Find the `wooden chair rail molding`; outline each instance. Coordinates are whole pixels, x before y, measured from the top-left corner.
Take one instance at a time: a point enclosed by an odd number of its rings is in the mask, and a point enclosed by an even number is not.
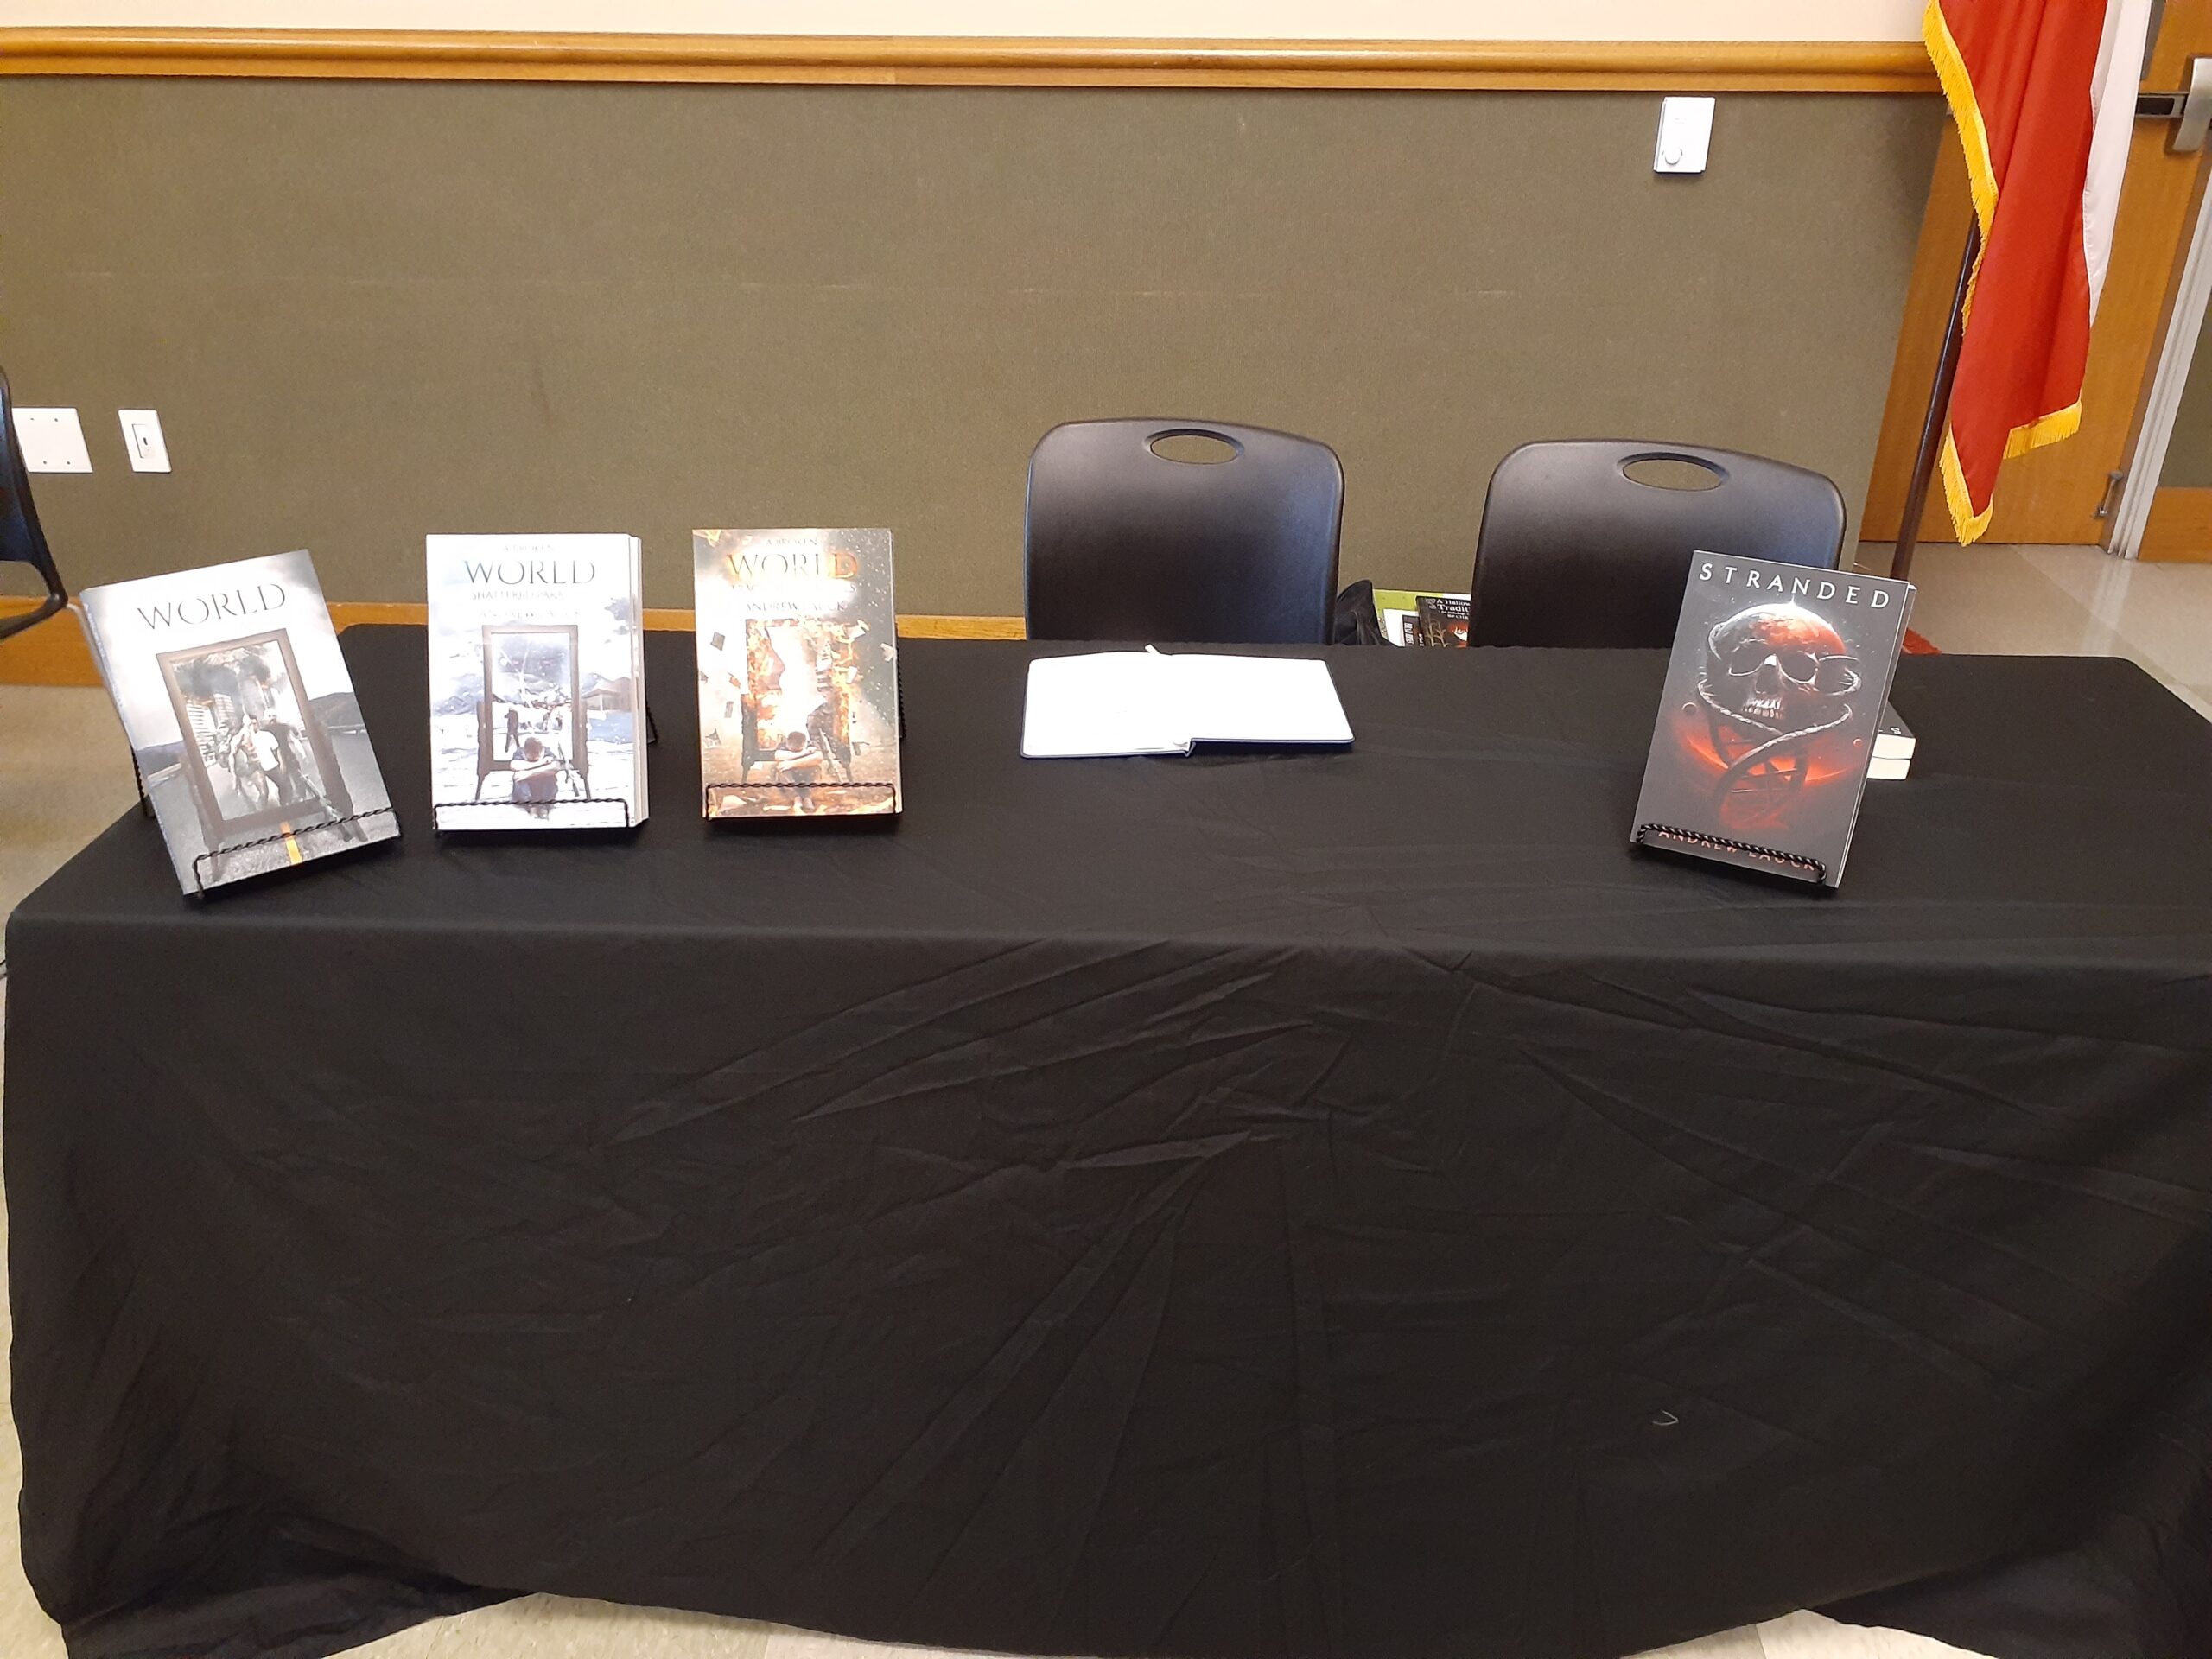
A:
[[[0,74],[680,82],[799,82],[884,85],[1204,86],[1720,92],[1933,92],[1938,86],[1926,51],[1916,41],[1217,41],[1165,39],[665,35],[594,33],[0,27]]]
[[[70,610],[0,644],[0,684],[97,686],[101,683],[73,604]],[[1027,636],[1023,619],[1018,616],[903,614],[897,619],[901,639],[1021,639]],[[328,607],[336,629],[366,624],[424,624],[427,607],[421,603],[332,601]],[[648,609],[645,615],[647,630],[689,632],[694,625],[694,613],[687,609]],[[35,600],[0,597],[0,616],[19,614],[35,607]]]

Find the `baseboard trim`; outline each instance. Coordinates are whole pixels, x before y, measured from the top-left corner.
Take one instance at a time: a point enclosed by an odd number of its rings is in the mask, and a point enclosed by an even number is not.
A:
[[[74,606],[0,645],[0,683],[97,687],[101,683]],[[898,631],[902,639],[1017,639],[1027,638],[1024,620],[1019,616],[919,613],[899,616]],[[334,626],[341,632],[351,626],[378,624],[424,624],[427,608],[423,603],[335,601],[329,607]],[[694,625],[694,613],[680,609],[647,609],[645,620],[647,630],[689,632]],[[0,597],[0,617],[21,614],[36,607],[35,600]]]
[[[1538,41],[679,35],[448,30],[0,28],[0,74],[636,82],[827,83],[891,86],[1185,86],[1627,91],[1933,92],[1938,86],[1925,49],[1916,41]]]

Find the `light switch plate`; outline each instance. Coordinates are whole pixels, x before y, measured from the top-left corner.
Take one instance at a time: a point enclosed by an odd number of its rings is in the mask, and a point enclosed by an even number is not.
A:
[[[169,473],[171,467],[157,412],[152,410],[121,410],[118,414],[130,467],[135,473]]]
[[[1716,99],[1711,96],[1678,96],[1663,98],[1653,165],[1655,172],[1664,174],[1700,174],[1706,169]]]
[[[18,406],[14,410],[14,423],[21,453],[27,472],[37,474],[68,473],[88,474],[92,471],[78,411],[73,408],[32,408]]]

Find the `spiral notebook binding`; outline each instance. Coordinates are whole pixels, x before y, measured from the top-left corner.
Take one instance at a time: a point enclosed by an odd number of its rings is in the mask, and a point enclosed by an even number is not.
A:
[[[1665,824],[1646,823],[1638,825],[1631,840],[1637,845],[1651,845],[1653,841],[1694,853],[1719,853],[1732,854],[1773,866],[1780,873],[1800,876],[1825,884],[1827,878],[1826,867],[1821,861],[1809,856]]]

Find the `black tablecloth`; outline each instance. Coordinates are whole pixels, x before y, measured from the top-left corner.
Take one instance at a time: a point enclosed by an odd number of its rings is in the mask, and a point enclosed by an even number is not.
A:
[[[689,638],[652,639],[654,817],[635,840],[437,841],[429,832],[423,634],[378,628],[346,643],[407,839],[200,904],[179,899],[152,823],[121,820],[15,914],[4,1123],[25,1567],[76,1656],[312,1656],[501,1592],[558,1591],[943,1645],[1186,1659],[1596,1659],[1811,1605],[1911,1626],[2011,1659],[2201,1658],[2212,1637],[2212,730],[2126,663],[1908,658],[1895,697],[1922,741],[1909,782],[1872,785],[1841,893],[1831,899],[1625,846],[1662,664],[1645,653],[1339,651],[1329,657],[1358,740],[1351,753],[1073,762],[1017,758],[1025,646],[918,642],[906,649],[907,812],[897,826],[709,827],[697,822]]]

